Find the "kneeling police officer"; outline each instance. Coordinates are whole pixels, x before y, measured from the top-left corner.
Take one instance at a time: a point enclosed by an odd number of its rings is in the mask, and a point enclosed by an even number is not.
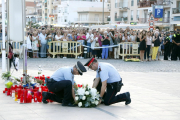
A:
[[[74,98],[74,102],[75,101],[74,86],[75,82],[74,79],[74,75],[82,75],[84,71],[85,72],[86,72],[86,68],[82,65],[82,63],[78,61],[77,63],[78,64],[73,67],[64,67],[59,69],[52,75],[50,79],[47,80],[47,86],[49,90],[50,91],[54,93],[44,92],[42,93],[43,99],[42,98],[43,103],[49,103],[46,101],[47,99],[52,100],[59,103],[62,103],[62,106],[67,106],[74,107],[73,100]]]
[[[103,99],[105,105],[110,105],[116,103],[125,101],[125,105],[127,105],[131,103],[130,93],[128,92],[116,95],[120,90],[122,86],[123,85],[122,80],[118,72],[115,67],[108,63],[104,63],[98,62],[95,58],[91,58],[84,66],[87,66],[91,69],[97,72],[96,77],[93,84],[93,88],[96,88],[100,93],[100,104]]]

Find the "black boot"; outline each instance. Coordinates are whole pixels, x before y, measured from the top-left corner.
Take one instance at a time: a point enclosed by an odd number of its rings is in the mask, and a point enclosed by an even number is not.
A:
[[[130,93],[128,92],[124,93],[126,94],[126,100],[125,105],[127,105],[131,103]]]
[[[48,93],[47,92],[43,92],[42,95],[43,99],[42,97],[42,101],[45,105],[46,104],[48,103],[47,100],[48,98],[49,100]]]

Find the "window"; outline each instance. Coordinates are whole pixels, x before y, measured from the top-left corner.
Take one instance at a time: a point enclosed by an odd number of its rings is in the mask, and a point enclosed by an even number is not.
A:
[[[133,10],[131,10],[131,20],[133,20]]]
[[[61,17],[61,22],[63,22],[63,17]]]
[[[67,16],[64,17],[64,22],[67,22]]]
[[[64,13],[67,13],[67,7],[64,8]]]
[[[32,10],[29,10],[29,13],[32,13]]]
[[[136,20],[139,20],[139,10],[137,10]]]
[[[134,0],[131,0],[131,6],[134,6]]]
[[[137,5],[139,5],[140,0],[137,0]]]
[[[99,14],[95,14],[95,21],[99,21]]]

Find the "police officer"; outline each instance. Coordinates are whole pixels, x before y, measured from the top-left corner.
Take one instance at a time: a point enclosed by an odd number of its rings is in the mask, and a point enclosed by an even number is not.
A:
[[[180,30],[177,30],[177,33],[173,35],[172,39],[173,45],[172,53],[171,60],[177,60],[177,58],[178,56],[180,61]]]
[[[120,90],[122,85],[122,80],[118,72],[115,67],[108,63],[104,63],[98,62],[95,58],[91,58],[84,66],[88,66],[91,69],[97,72],[97,74],[93,84],[93,88],[96,88],[100,93],[100,101],[99,105],[104,99],[104,104],[106,105],[110,105],[116,103],[125,101],[126,106],[127,105],[131,103],[130,93],[128,92],[116,95]]]
[[[85,72],[86,72],[86,68],[82,65],[82,63],[78,61],[77,63],[78,64],[73,67],[64,67],[59,69],[52,75],[50,79],[47,80],[47,86],[49,90],[50,91],[54,93],[54,94],[47,92],[43,92],[42,94],[43,98],[42,100],[44,104],[48,103],[47,100],[47,99],[55,101],[59,103],[62,103],[62,106],[67,106],[74,107],[73,100],[74,98],[74,102],[75,101],[74,86],[75,82],[74,79],[74,75],[82,75],[84,71]]]
[[[167,31],[166,36],[164,43],[164,60],[168,60],[168,58],[170,50],[170,36],[169,38],[170,33],[168,32]]]

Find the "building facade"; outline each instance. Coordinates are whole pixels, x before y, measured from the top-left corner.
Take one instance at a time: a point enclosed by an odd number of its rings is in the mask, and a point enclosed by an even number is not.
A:
[[[178,26],[178,22],[180,22],[180,0],[111,0],[111,24],[115,24],[140,25],[144,25],[149,26],[149,19],[152,14],[154,15],[155,10],[155,6],[162,6],[163,8],[163,17],[161,18],[156,18],[154,21],[154,27],[157,26],[162,30],[169,30],[171,31],[175,29],[173,28],[179,28]]]

